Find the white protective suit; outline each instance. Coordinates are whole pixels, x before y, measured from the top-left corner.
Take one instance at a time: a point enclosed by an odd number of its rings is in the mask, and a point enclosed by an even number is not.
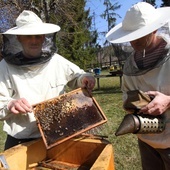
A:
[[[169,51],[170,44],[170,40],[164,37],[163,36],[164,39],[167,43],[166,47],[165,47],[167,51],[165,56],[161,56],[159,61],[153,67],[146,70],[139,70],[134,60],[134,55],[132,54],[126,61],[123,72],[124,72],[123,77],[122,89],[123,93],[123,98],[125,102],[126,98],[126,92],[130,90],[140,90],[144,92],[151,91],[158,91],[166,95],[170,95],[170,49]],[[168,109],[164,114],[166,125],[165,129],[162,133],[154,134],[137,134],[138,137],[143,141],[151,146],[155,148],[160,148],[164,149],[166,148],[170,148],[170,110]]]
[[[81,79],[84,75],[88,75],[77,66],[59,55],[55,53],[52,58],[48,61],[40,64],[36,64],[28,66],[18,66],[11,64],[9,64],[3,59],[0,63],[0,119],[4,120],[4,124],[3,129],[9,135],[19,139],[28,138],[34,138],[41,137],[36,123],[35,118],[33,113],[23,114],[12,114],[8,111],[7,106],[9,102],[14,99],[25,98],[32,105],[54,97],[55,97],[64,93],[64,89],[67,83],[71,88],[75,88],[80,87],[81,83]]]

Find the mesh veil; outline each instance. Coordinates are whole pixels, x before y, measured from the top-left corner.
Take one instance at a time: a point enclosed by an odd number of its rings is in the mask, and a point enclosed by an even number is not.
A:
[[[22,51],[23,49],[21,45],[17,39],[18,38],[14,35],[3,35],[3,41],[2,54],[4,59],[10,64],[18,65],[21,66],[25,66],[29,65],[40,64],[49,61],[54,53],[57,51],[56,43],[55,39],[56,33],[51,33],[53,34],[48,34],[45,36],[45,40],[43,44],[42,51],[41,55],[39,57],[30,59],[27,59],[23,56]]]

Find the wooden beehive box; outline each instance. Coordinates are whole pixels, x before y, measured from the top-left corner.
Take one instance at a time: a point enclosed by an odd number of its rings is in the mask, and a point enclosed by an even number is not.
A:
[[[114,151],[111,143],[105,140],[97,139],[92,139],[88,137],[82,137],[73,138],[66,141],[47,150],[42,139],[36,140],[29,142],[20,144],[5,151],[0,154],[1,157],[5,158],[6,162],[4,163],[10,167],[6,169],[11,170],[69,170],[115,170],[114,161],[114,154],[113,156]],[[0,170],[5,169],[2,163],[0,163]]]
[[[85,89],[80,89],[80,88],[75,90],[57,97],[34,105],[34,112],[38,125],[41,134],[46,147],[48,149],[57,145],[65,141],[78,135],[102,124],[108,121],[107,120],[107,119],[94,97],[91,96],[89,92]]]

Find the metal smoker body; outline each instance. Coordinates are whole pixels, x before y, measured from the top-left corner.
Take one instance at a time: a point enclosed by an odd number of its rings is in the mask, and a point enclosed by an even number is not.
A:
[[[129,133],[133,133],[137,134],[138,133],[142,134],[151,133],[161,133],[165,128],[165,126],[164,115],[155,116],[142,113],[139,112],[141,108],[145,106],[153,100],[154,96],[149,96],[143,92],[139,90],[133,90],[127,92],[127,98],[123,105],[124,109],[129,113],[125,115],[122,121],[115,134],[116,136],[123,135]]]
[[[123,135],[129,133],[139,134],[154,133],[160,133],[164,130],[165,126],[165,123],[163,115],[159,116],[154,116],[143,114],[139,114],[133,113],[135,114],[129,114],[125,115],[124,119],[123,120],[120,125],[115,134],[116,136]]]

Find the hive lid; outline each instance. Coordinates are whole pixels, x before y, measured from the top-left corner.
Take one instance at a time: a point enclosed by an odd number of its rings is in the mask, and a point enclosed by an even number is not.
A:
[[[91,96],[89,92],[85,89],[81,89],[79,88],[68,93],[61,95],[57,97],[37,104],[33,106],[33,111],[35,115],[40,132],[47,149],[48,149],[69,139],[81,134],[82,133],[87,131],[104,123],[107,122],[107,119],[94,97]]]

